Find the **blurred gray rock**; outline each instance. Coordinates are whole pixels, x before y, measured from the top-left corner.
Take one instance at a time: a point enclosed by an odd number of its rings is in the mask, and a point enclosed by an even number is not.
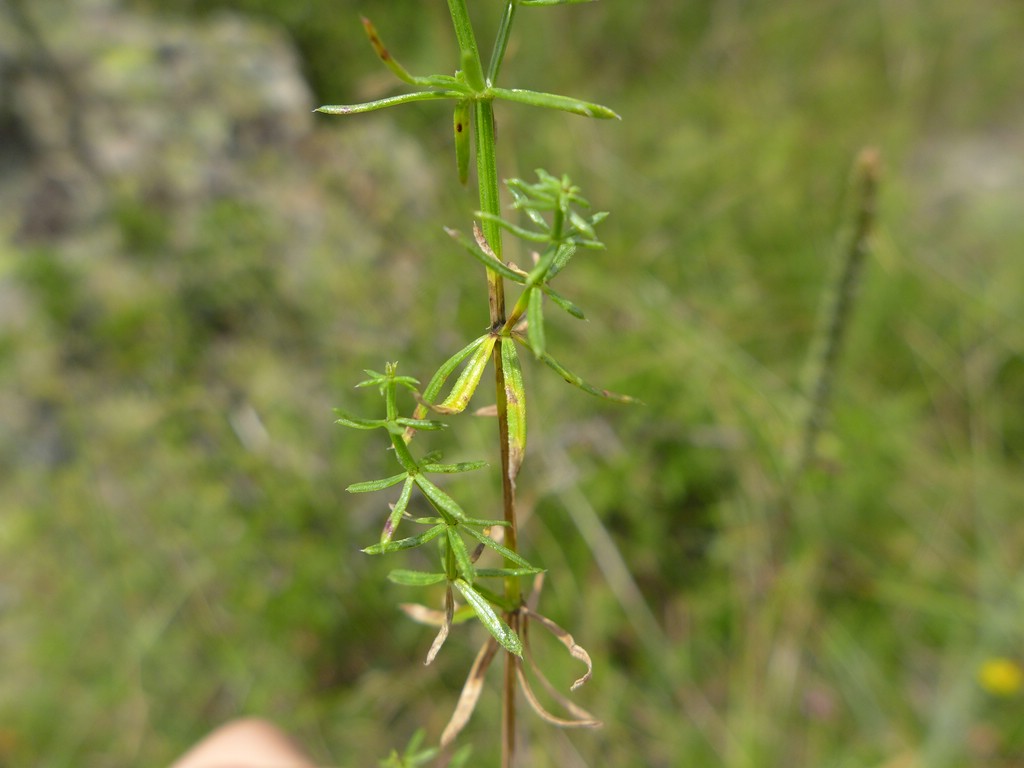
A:
[[[223,192],[240,183],[236,160],[267,151],[289,152],[312,130],[312,98],[292,48],[280,32],[238,17],[224,16],[202,25],[129,13],[110,3],[14,3],[4,34],[14,52],[4,65],[4,123],[10,136],[20,138],[16,148],[30,157],[8,158],[9,166],[23,166],[29,158],[45,169],[28,183],[19,233],[30,240],[65,234],[82,216],[96,212],[96,201],[83,175],[108,183],[140,178],[167,198],[188,199]]]

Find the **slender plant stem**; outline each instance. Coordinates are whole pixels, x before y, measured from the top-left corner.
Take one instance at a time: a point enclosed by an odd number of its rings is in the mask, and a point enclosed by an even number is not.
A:
[[[518,535],[514,484],[510,470],[508,408],[500,344],[496,344],[493,355],[496,391],[496,404],[499,432],[504,520],[509,524],[505,531],[504,545],[514,552],[518,551]],[[481,210],[496,217],[500,215],[500,203],[496,163],[495,132],[492,100],[477,101],[475,118],[479,194]],[[502,768],[511,768],[515,765],[516,745],[516,693],[517,687],[516,658],[508,652],[505,658],[502,701]],[[505,52],[517,4],[510,0],[503,15],[487,73],[488,86],[495,81]],[[487,272],[491,329],[496,331],[505,325],[504,281],[493,269]],[[484,220],[483,232],[496,257],[502,259],[502,230],[492,221]],[[505,597],[510,605],[518,605],[522,598],[518,577],[507,577],[505,581]],[[513,632],[518,632],[518,614],[510,611],[505,618]],[[513,563],[506,561],[506,567],[514,567]]]
[[[504,545],[514,552],[518,551],[517,542],[517,526],[514,485],[509,471],[510,461],[508,438],[509,431],[505,380],[501,357],[501,345],[496,343],[493,355],[496,391],[496,403],[500,447],[504,520],[510,524],[505,530]],[[476,136],[478,181],[481,211],[500,214],[496,165],[494,127],[492,103],[486,99],[476,103]],[[502,768],[509,768],[514,764],[515,746],[515,703],[516,683],[515,656],[506,654],[503,690],[502,749]],[[491,329],[500,329],[505,323],[504,281],[496,271],[487,270]],[[501,228],[486,219],[483,223],[483,231],[495,255],[500,259],[502,251]],[[505,579],[505,595],[510,604],[518,604],[521,598],[519,582],[515,576]],[[515,613],[505,616],[511,628],[515,630]],[[514,567],[514,563],[506,562],[507,567]]]

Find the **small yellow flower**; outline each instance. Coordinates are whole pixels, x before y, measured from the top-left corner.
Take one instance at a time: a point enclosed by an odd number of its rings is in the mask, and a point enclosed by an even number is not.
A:
[[[1024,685],[1024,670],[1016,661],[1003,657],[993,657],[983,662],[978,671],[978,682],[983,689],[994,696],[1008,697],[1019,693]]]

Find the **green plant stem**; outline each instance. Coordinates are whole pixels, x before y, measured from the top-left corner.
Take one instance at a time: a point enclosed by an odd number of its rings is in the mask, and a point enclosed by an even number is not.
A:
[[[493,104],[490,100],[482,99],[475,103],[474,138],[477,150],[477,171],[480,206],[481,211],[500,216],[500,206],[498,176],[496,164],[495,136]],[[502,327],[505,318],[504,295],[504,284],[502,278],[496,271],[488,269],[487,276],[489,295],[491,329]],[[496,258],[502,260],[502,229],[493,221],[485,219],[482,223],[482,230]]]
[[[500,344],[496,344],[493,352],[502,477],[503,514],[508,526],[505,530],[504,545],[517,553],[517,522],[514,485],[509,470],[510,465],[508,411]],[[476,126],[477,168],[481,211],[498,214],[500,210],[496,164],[494,127],[492,103],[487,99],[476,102]],[[506,653],[503,688],[502,729],[502,768],[509,768],[514,764],[516,711],[515,706],[516,681],[515,656]],[[505,323],[504,280],[495,270],[487,270],[487,278],[491,329],[500,329]],[[502,247],[501,228],[486,219],[483,223],[483,231],[496,257],[501,259]],[[521,599],[519,580],[515,577],[507,577],[505,581],[505,596],[511,605],[518,605]],[[515,631],[516,613],[508,613],[505,619]],[[506,567],[514,567],[514,563],[506,561]]]
[[[480,210],[495,216],[501,215],[496,157],[493,103],[488,98],[477,101],[474,123]],[[515,489],[510,469],[508,408],[500,344],[496,344],[493,353],[496,401],[501,461],[503,516],[508,525],[505,531],[504,545],[514,552],[518,552]],[[510,768],[515,764],[516,744],[516,698],[517,682],[515,657],[509,653],[505,659],[502,701],[502,767]],[[487,276],[491,330],[501,329],[505,324],[504,280],[496,271],[488,269]],[[506,45],[516,4],[511,1],[506,8],[488,72],[489,84],[497,74]],[[483,232],[495,256],[500,260],[503,252],[501,228],[493,221],[483,220]],[[521,592],[518,577],[506,577],[504,585],[507,604],[518,606],[521,601]],[[512,630],[518,632],[517,612],[508,612],[505,618]],[[514,563],[506,560],[506,567],[514,567]]]

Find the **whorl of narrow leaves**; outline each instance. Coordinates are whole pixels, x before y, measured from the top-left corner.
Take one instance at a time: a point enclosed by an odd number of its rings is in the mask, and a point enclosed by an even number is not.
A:
[[[619,119],[618,115],[607,107],[575,98],[529,90],[496,87],[485,78],[475,38],[464,0],[448,0],[459,48],[459,66],[454,75],[438,74],[421,77],[412,75],[397,60],[386,46],[376,28],[368,18],[361,18],[364,30],[377,56],[400,81],[422,90],[353,105],[324,105],[315,110],[324,114],[341,115],[359,114],[402,104],[422,101],[455,100],[453,126],[457,173],[461,183],[467,183],[470,154],[470,117],[474,102],[502,100],[602,119]],[[519,0],[519,5],[557,5],[590,0]],[[491,65],[495,70],[499,61]]]

